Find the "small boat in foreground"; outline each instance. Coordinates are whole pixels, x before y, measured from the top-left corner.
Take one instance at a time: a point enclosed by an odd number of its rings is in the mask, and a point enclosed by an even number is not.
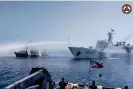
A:
[[[51,76],[48,71],[44,68],[32,68],[32,69],[28,76],[24,77],[24,78],[19,80],[8,86],[3,89],[60,89],[58,85],[58,81],[56,84],[51,77]],[[92,87],[93,84],[92,82],[92,85],[88,84],[72,83],[68,82],[65,88],[66,89],[93,89],[89,87]],[[97,88],[94,89],[128,89],[127,86],[124,88],[113,88],[101,86],[97,86],[95,85]]]

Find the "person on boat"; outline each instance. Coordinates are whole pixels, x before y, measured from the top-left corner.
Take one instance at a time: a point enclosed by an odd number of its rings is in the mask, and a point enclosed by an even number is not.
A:
[[[65,89],[65,88],[68,83],[65,82],[63,77],[62,79],[59,83],[60,89]]]
[[[97,89],[97,86],[95,85],[95,81],[92,81],[92,85],[88,87],[91,89]]]
[[[122,89],[128,89],[128,86],[126,86]]]

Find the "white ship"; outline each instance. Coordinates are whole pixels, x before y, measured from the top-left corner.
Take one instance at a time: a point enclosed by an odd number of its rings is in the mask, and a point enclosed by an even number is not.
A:
[[[108,32],[108,40],[98,40],[94,49],[92,46],[88,48],[82,47],[69,47],[69,48],[71,52],[75,58],[92,58],[90,59],[95,58],[97,59],[102,58],[122,58],[133,57],[133,54],[130,44],[125,44],[127,43],[123,41],[119,42],[115,42],[117,43],[115,44],[112,42],[113,38],[114,31],[112,28],[110,32]]]

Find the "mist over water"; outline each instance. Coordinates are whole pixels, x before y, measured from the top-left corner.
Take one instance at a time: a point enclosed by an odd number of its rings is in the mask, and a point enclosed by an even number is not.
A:
[[[0,44],[0,57],[10,57],[15,56],[14,53],[15,51],[19,51],[25,49],[23,48],[28,47],[30,49],[36,49],[40,52],[45,52],[50,56],[68,56],[68,55],[70,56],[71,54],[68,48],[69,44],[68,46],[68,42],[45,42],[42,41],[38,42],[33,42],[29,43],[25,42],[16,42],[4,44]],[[73,44],[72,42],[70,46],[86,46],[84,45],[83,44],[78,42],[74,42]]]

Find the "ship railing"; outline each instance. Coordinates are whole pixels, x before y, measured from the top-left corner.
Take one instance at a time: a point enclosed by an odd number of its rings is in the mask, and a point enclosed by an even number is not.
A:
[[[36,89],[40,86],[38,85],[34,85],[32,86],[31,86],[25,89]]]
[[[4,88],[5,89],[24,89],[28,87],[30,87],[28,86],[34,83],[32,82],[34,82],[43,76],[43,72],[42,71],[44,70],[40,70],[36,72],[28,76],[27,76],[20,80],[15,82],[15,83],[12,84]]]

